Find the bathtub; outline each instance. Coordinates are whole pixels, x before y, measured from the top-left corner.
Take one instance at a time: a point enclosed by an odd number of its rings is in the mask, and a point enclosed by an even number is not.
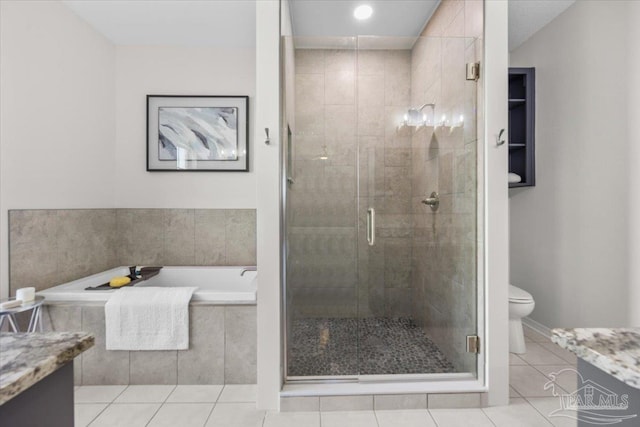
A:
[[[184,267],[168,266],[161,269],[158,275],[135,285],[137,287],[181,287],[192,286],[198,288],[192,298],[191,303],[214,304],[256,304],[257,276],[257,271],[247,271],[241,276],[244,267]],[[106,302],[117,289],[109,290],[86,290],[87,287],[94,287],[108,282],[115,276],[127,276],[130,272],[128,267],[118,267],[109,270],[53,287],[37,293],[45,298],[45,304],[52,302]]]
[[[74,360],[74,381],[76,385],[157,384],[190,384],[194,385],[243,384],[252,384],[256,382],[257,349],[256,304],[257,272],[247,270],[241,277],[242,267],[164,267],[158,275],[134,285],[138,287],[167,286],[197,286],[189,307],[190,345],[188,350],[161,351],[107,351],[105,344],[105,320],[104,305],[110,296],[119,290],[84,290],[108,282],[111,278],[129,274],[129,267],[119,267],[47,289],[36,294],[46,297],[43,313],[44,330],[49,331],[85,331],[95,335],[95,346]]]

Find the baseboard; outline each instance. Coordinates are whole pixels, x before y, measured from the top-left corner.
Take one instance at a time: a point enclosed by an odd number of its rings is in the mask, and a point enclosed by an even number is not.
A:
[[[544,336],[550,340],[552,335],[551,328],[548,327],[528,317],[522,318],[522,323],[536,332]]]

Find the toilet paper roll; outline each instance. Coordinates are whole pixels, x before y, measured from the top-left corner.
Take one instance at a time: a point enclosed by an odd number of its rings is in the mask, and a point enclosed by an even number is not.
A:
[[[16,291],[16,298],[17,300],[21,300],[25,303],[33,301],[35,298],[35,288],[33,287],[29,287],[27,288],[21,288]]]

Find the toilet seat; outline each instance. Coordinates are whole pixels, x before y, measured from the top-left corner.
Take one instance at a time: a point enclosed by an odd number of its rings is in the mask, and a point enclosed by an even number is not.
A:
[[[532,303],[534,300],[532,296],[526,291],[512,285],[509,285],[509,302],[512,303],[525,304]]]

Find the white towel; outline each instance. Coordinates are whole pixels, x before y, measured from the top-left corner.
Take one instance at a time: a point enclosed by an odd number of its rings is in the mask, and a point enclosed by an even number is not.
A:
[[[125,287],[114,292],[105,305],[106,339],[106,350],[186,350],[189,346],[189,302],[193,293],[198,288],[192,287]]]
[[[517,183],[521,182],[522,178],[518,175],[514,173],[508,173],[508,182],[511,183]]]

